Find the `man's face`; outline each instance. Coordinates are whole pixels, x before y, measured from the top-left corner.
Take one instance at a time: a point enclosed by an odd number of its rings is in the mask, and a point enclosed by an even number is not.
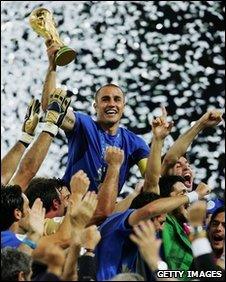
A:
[[[152,221],[154,225],[156,232],[161,231],[163,230],[164,224],[166,220],[166,213],[162,214],[160,214],[160,215],[153,218]]]
[[[184,177],[186,181],[185,181],[184,185],[187,187],[187,191],[191,191],[192,190],[193,178],[193,172],[186,158],[182,157],[181,156],[175,165],[174,165],[172,169],[170,169],[169,174],[172,175],[176,175]]]
[[[97,120],[102,123],[106,125],[110,125],[111,126],[119,122],[122,116],[125,104],[124,99],[123,93],[122,92],[119,88],[112,86],[106,86],[101,89],[96,98],[96,102],[94,103],[94,107],[96,111],[97,115]]]
[[[185,183],[180,182],[176,182],[173,186],[173,190],[170,194],[170,196],[177,196],[184,195],[187,191],[187,187],[183,184]],[[179,207],[173,212],[176,215],[180,215],[186,222],[187,216],[187,209],[189,205],[190,204],[186,204]]]
[[[209,239],[211,243],[212,248],[216,251],[219,250],[223,250],[224,246],[225,236],[225,212],[221,212],[216,215],[216,216],[211,222],[209,228]]]

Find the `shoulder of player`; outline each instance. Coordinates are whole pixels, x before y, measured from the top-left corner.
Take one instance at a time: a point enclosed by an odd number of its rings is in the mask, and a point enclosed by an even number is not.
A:
[[[129,138],[133,140],[138,139],[142,139],[143,141],[142,137],[141,137],[130,130],[126,129],[128,128],[120,127],[122,134],[124,134],[124,135],[129,137]]]
[[[115,224],[113,223],[117,223],[116,225],[117,227],[120,220],[120,222],[126,220],[126,218],[135,210],[131,209],[127,209],[126,211],[118,212],[115,213],[109,216],[100,226],[100,230],[102,230],[104,227],[109,226],[110,226],[110,228]]]
[[[82,123],[86,123],[95,124],[95,120],[89,115],[85,113],[78,111],[74,111],[74,114],[77,122],[80,121]]]

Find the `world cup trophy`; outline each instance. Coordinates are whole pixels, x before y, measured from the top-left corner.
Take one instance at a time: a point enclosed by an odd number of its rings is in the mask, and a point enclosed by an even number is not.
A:
[[[63,41],[61,40],[59,35],[56,29],[56,25],[53,16],[51,12],[45,8],[40,7],[32,11],[32,12],[29,17],[29,22],[32,28],[36,33],[44,38],[46,38],[45,39],[47,43],[50,39],[52,43],[56,43],[59,45],[60,49],[57,51],[55,61],[56,65],[61,66],[63,66],[68,64],[74,60],[76,56],[76,52],[72,49],[65,45]]]

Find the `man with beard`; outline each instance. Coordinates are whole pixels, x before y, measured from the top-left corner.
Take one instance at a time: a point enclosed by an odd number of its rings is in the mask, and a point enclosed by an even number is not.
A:
[[[188,191],[194,190],[193,183],[194,173],[189,163],[186,153],[188,148],[199,133],[203,130],[209,127],[213,127],[220,123],[222,119],[222,114],[217,110],[211,110],[203,114],[201,118],[196,121],[193,126],[179,137],[165,155],[163,159],[162,168],[162,175],[178,175],[184,177],[185,180],[184,183]]]

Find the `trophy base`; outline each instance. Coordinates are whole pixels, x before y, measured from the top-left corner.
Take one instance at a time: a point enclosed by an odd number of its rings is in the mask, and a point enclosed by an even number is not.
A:
[[[76,52],[72,49],[66,46],[62,46],[64,47],[60,48],[56,55],[55,61],[56,65],[60,66],[64,66],[70,63],[74,60],[76,56]]]

